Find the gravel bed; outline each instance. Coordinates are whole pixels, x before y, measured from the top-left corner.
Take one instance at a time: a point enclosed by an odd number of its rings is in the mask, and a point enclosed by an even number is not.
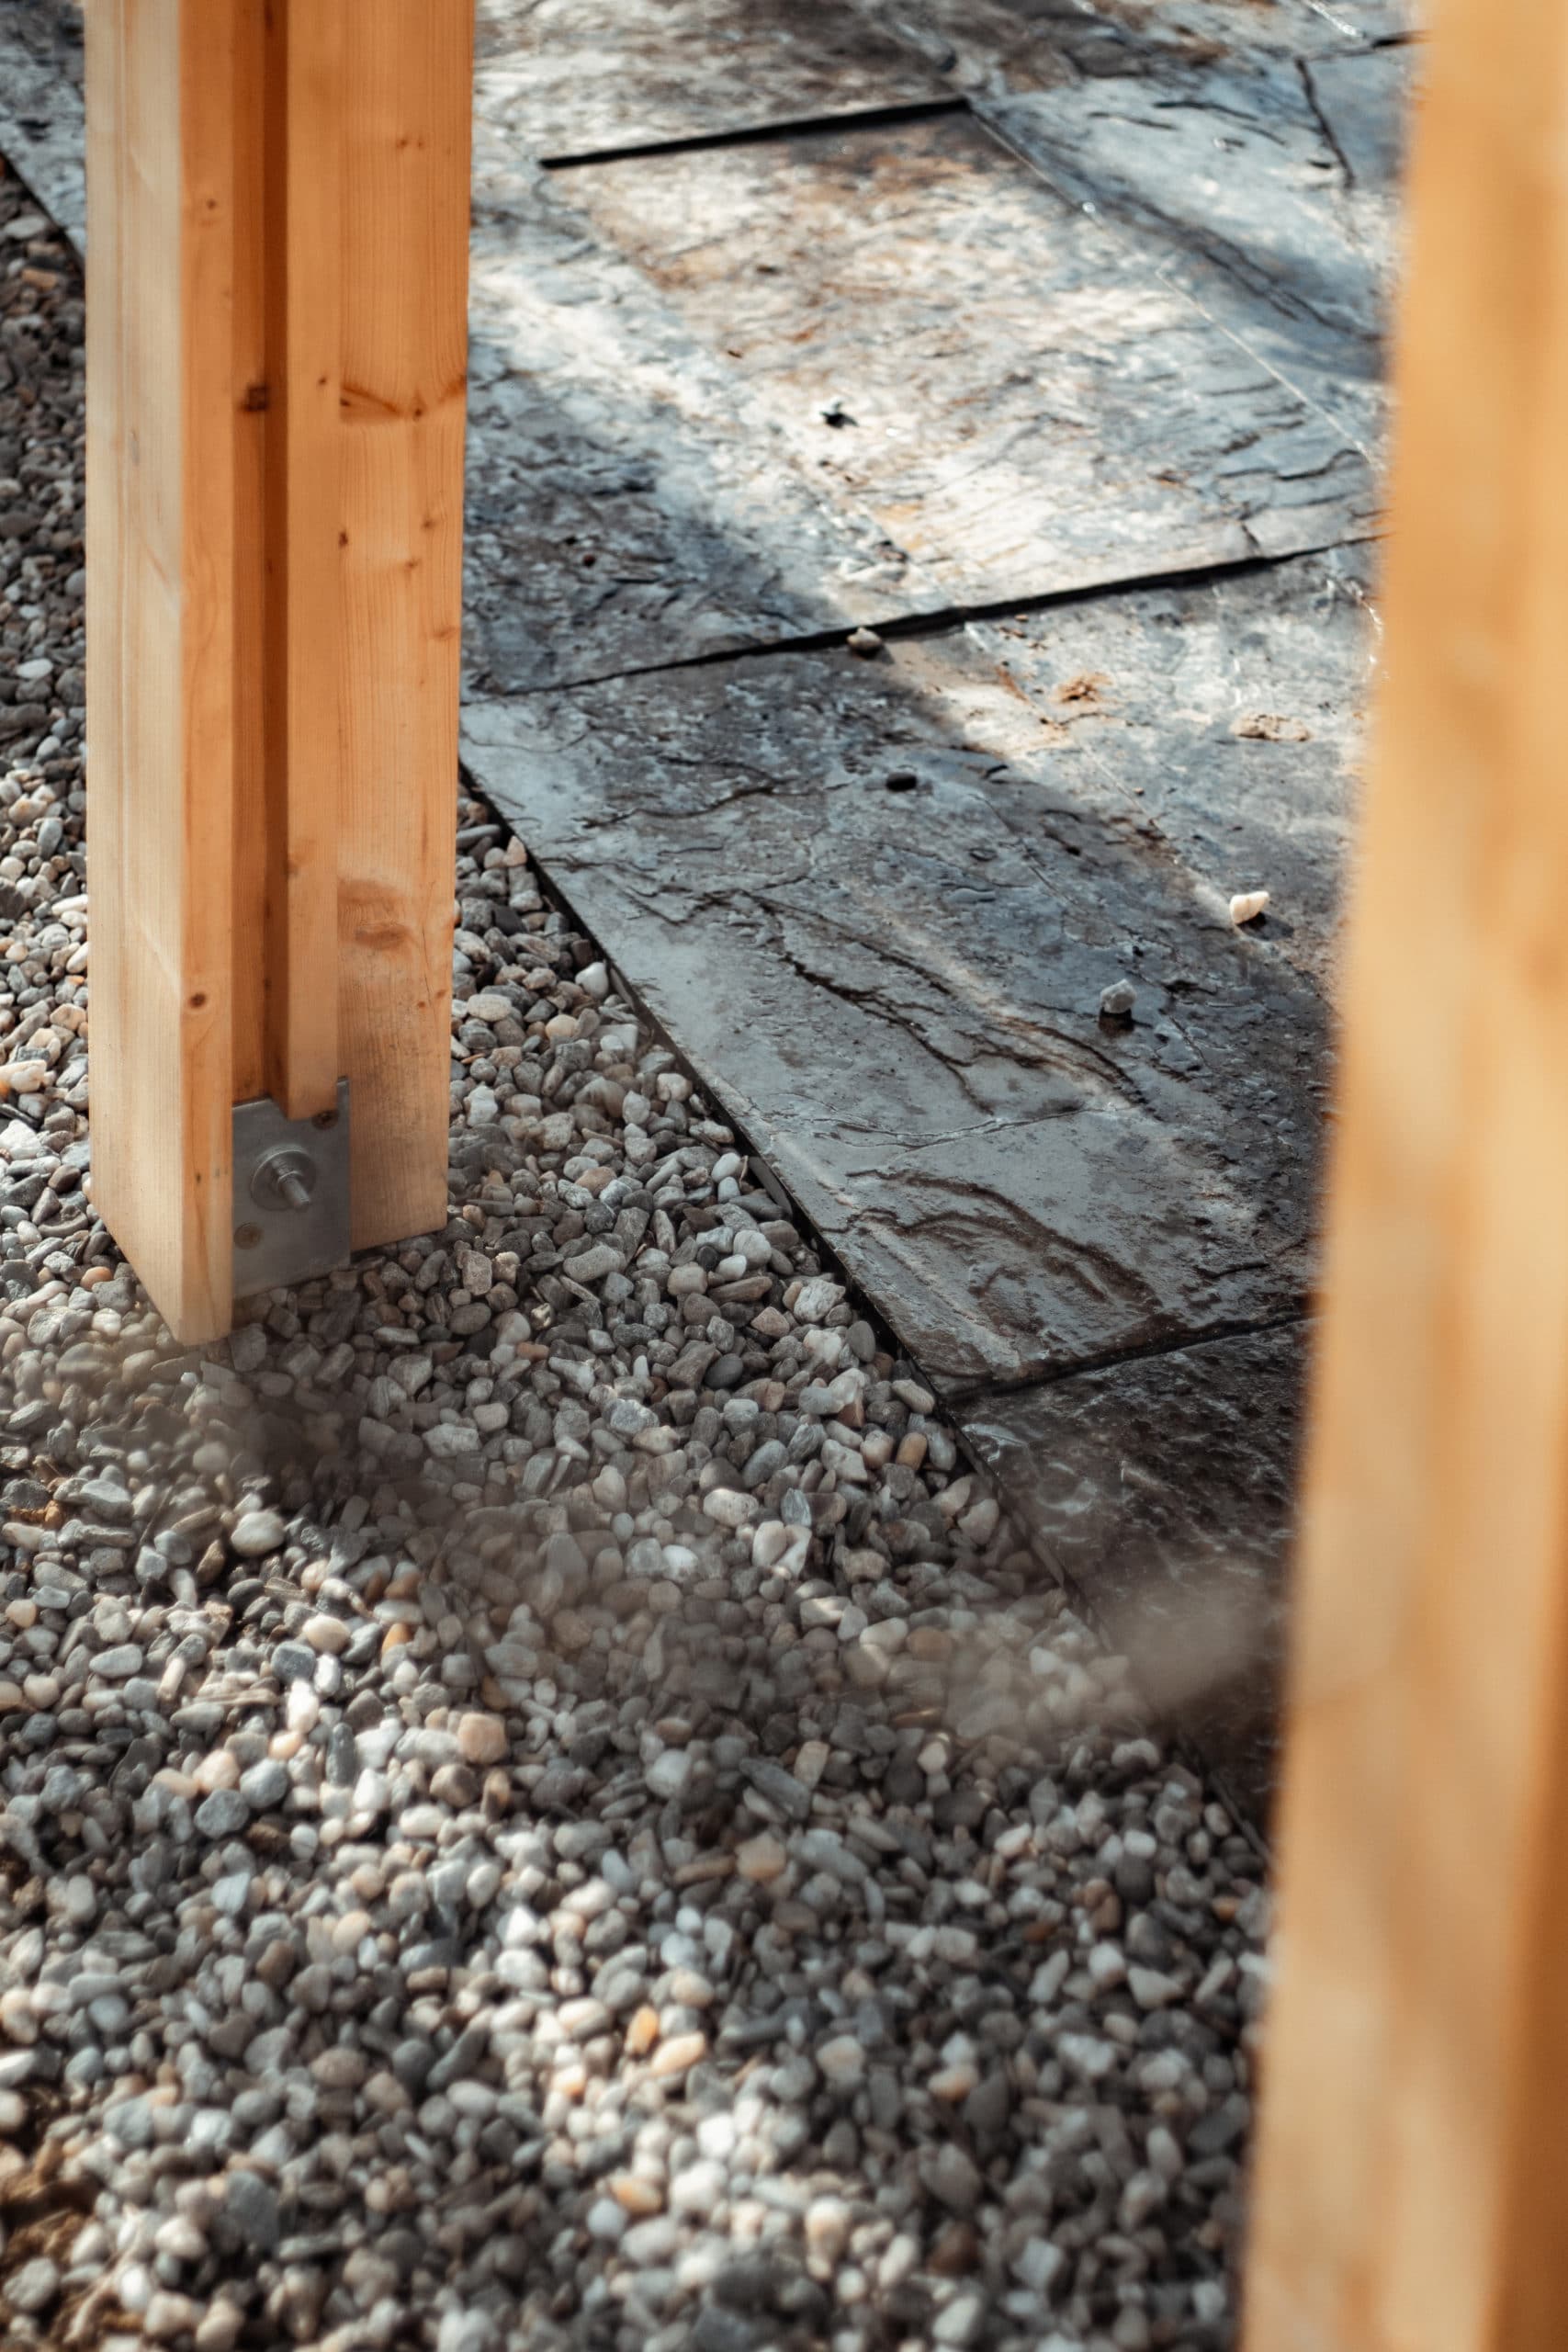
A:
[[[80,286],[64,248],[13,179],[0,178],[0,2306],[8,2346],[435,2346],[435,2352],[771,2352],[983,2346],[1036,2352],[1215,2352],[1233,2342],[1232,2282],[1267,1904],[1253,1850],[1206,1787],[1140,1721],[1122,1672],[1010,1535],[909,1364],[894,1354],[487,810],[463,802],[453,1040],[452,1213],[446,1230],[246,1308],[231,1342],[196,1354],[174,1344],[91,1210],[83,855]]]

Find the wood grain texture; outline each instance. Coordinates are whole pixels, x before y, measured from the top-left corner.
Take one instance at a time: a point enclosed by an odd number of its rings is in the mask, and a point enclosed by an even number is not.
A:
[[[235,1101],[252,1100],[267,1091],[268,808],[267,662],[268,550],[268,269],[273,240],[265,198],[269,102],[268,0],[234,0],[236,55],[234,122],[235,271],[231,401],[234,458],[234,730],[232,842],[232,1079]]]
[[[355,98],[344,79],[344,0],[275,0],[266,12],[265,165],[267,398],[265,668],[266,785],[265,1088],[291,1119],[333,1109],[342,1066],[339,1041],[336,915],[343,643],[341,523],[344,125]]]
[[[1270,2023],[1247,2343],[1259,2352],[1555,2352],[1568,2338],[1568,2197],[1560,2095],[1568,2018],[1568,959],[1561,903],[1568,857],[1568,764],[1556,692],[1568,626],[1568,17],[1534,0],[1449,0],[1438,14],[1415,160],[1413,275],[1404,324],[1387,594],[1387,677],[1347,984],[1348,1034],[1286,1782],[1280,1976]]]
[[[93,1024],[96,1203],[173,1329],[188,1340],[214,1336],[227,1327],[230,1286],[230,890],[233,719],[231,624],[234,504],[231,425],[233,13],[223,1],[156,0],[102,0],[89,21],[91,262],[88,296],[89,729],[92,744]]]
[[[472,0],[344,0],[342,416],[344,764],[339,825],[339,1009],[355,1133],[353,1227],[355,1247],[395,1239],[442,1223],[446,1216],[451,946],[455,845],[472,54]]]

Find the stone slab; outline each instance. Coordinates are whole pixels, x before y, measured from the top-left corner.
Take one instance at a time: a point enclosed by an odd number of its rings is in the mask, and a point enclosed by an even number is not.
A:
[[[1303,59],[1265,57],[1198,64],[1157,48],[1125,50],[1122,70],[1025,95],[977,98],[984,118],[1066,198],[1122,225],[1135,251],[1374,458],[1381,454],[1386,413],[1384,343],[1397,265],[1403,134],[1417,51],[1401,47]]]
[[[761,144],[646,158],[570,175],[568,190],[605,241],[637,265],[709,352],[721,356],[787,442],[803,476],[835,510],[866,512],[953,604],[1044,593],[1329,543],[1369,527],[1374,497],[1364,456],[1114,230],[1047,187],[965,115],[891,127],[778,138]]]
[[[1091,749],[1085,720],[1061,720],[1089,624],[1075,610],[1054,654],[1047,613],[1025,647],[959,631],[894,648],[869,664],[841,651],[759,657],[468,708],[463,751],[474,775],[927,1370],[952,1396],[1295,1312],[1310,1285],[1328,1008],[1315,977],[1331,955],[1330,843],[1346,824],[1350,765],[1337,719],[1310,744],[1232,738],[1224,715],[1271,698],[1291,662],[1258,624],[1258,598],[1273,595],[1272,635],[1316,644],[1325,705],[1356,708],[1366,653],[1354,606],[1323,626],[1337,560],[1165,592],[1181,602],[1125,616],[1100,598],[1116,711]],[[1245,934],[1228,922],[1228,891],[1263,865],[1303,876],[1303,897]],[[1194,685],[1171,707],[1172,662],[1147,650],[1190,626]],[[1100,992],[1123,977],[1138,992],[1130,1025],[1101,1018]],[[1222,792],[1247,815],[1235,868],[1221,854]],[[1150,795],[1162,727],[1175,775]]]
[[[958,1411],[964,1437],[1044,1561],[1074,1587],[1115,1646],[1129,1656],[1143,1690],[1157,1711],[1196,1745],[1253,1820],[1264,1819],[1272,1798],[1294,1502],[1312,1327],[1299,1323],[1078,1374],[1056,1383],[972,1401]]]
[[[786,122],[931,101],[947,96],[944,80],[906,42],[849,6],[801,7],[796,0],[479,0],[476,29],[476,103],[479,112],[525,153],[554,160],[627,146],[733,133]]]
[[[805,635],[942,604],[942,594],[865,513],[825,498],[803,476],[779,427],[723,356],[705,349],[635,265],[604,245],[548,175],[526,163],[481,119],[476,125],[464,655],[473,693],[513,692]]]
[[[1199,65],[1258,56],[1303,57],[1357,51],[1409,39],[1417,27],[1414,0],[854,0],[854,5],[892,36],[902,40],[952,86],[973,94],[1016,94],[1128,70],[1128,59],[1141,53]]]
[[[1043,613],[974,626],[970,634],[1037,711],[1057,763],[1072,762],[1072,799],[1112,820],[1154,821],[1189,871],[1219,897],[1262,887],[1273,894],[1267,926],[1278,953],[1333,996],[1337,975],[1342,882],[1350,854],[1379,639],[1373,600],[1375,549],[1351,547],[1283,567],[1070,603]],[[987,789],[1013,822],[1027,824],[1032,784],[995,776]]]
[[[0,152],[80,253],[85,251],[85,214],[81,8],[78,0],[0,0]]]
[[[1016,595],[1035,595],[1327,543],[1369,528],[1375,495],[1362,452],[1112,226],[1091,219],[964,116],[650,158],[561,175],[543,174],[481,104],[476,132],[467,644],[472,691],[499,695]],[[81,223],[80,119],[67,10],[23,17],[13,0],[0,29],[6,89],[39,90],[36,157],[51,210]]]

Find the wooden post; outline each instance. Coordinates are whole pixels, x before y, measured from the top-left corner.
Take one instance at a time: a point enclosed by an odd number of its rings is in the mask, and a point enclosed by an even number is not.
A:
[[[473,0],[96,0],[86,13],[89,164],[88,622],[95,1190],[100,1210],[176,1333],[198,1340],[226,1329],[231,1305],[231,1106],[265,1093],[292,1120],[331,1110],[340,1077],[350,1081],[354,1244],[383,1244],[442,1223],[446,1213],[449,981],[455,823]]]
[[[1438,0],[1414,164],[1412,254],[1386,592],[1387,667],[1347,984],[1342,1109],[1306,1520],[1282,1838],[1279,1976],[1268,2032],[1246,2340],[1250,2352],[1561,2352],[1568,2320],[1568,739],[1560,710],[1568,650],[1568,11],[1541,0]]]

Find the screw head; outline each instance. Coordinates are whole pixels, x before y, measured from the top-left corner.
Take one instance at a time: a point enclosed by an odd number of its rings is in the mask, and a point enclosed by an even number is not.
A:
[[[235,1227],[234,1239],[236,1247],[242,1250],[252,1250],[260,1246],[264,1238],[262,1228],[254,1223],[244,1223]]]

